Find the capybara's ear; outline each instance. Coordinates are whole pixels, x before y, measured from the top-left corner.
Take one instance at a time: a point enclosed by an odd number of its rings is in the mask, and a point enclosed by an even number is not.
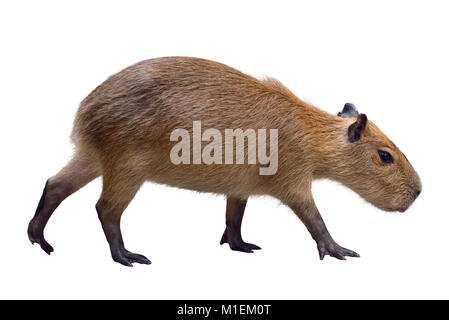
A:
[[[349,142],[354,142],[359,141],[366,127],[367,121],[367,116],[364,114],[358,114],[357,119],[354,123],[349,126],[348,131],[348,138]]]
[[[346,118],[352,118],[352,117],[356,118],[359,114],[354,104],[350,103],[346,103],[344,106],[343,110],[337,114],[339,117]]]

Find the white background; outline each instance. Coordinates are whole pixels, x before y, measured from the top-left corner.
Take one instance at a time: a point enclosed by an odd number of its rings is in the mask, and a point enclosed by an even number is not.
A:
[[[263,299],[342,298],[449,298],[449,265],[447,139],[449,88],[448,7],[444,1],[311,1],[307,3],[274,1],[184,1],[174,2],[122,1],[13,1],[0,4],[1,172],[0,189],[0,298],[204,298]],[[46,179],[56,173],[70,159],[72,148],[69,139],[73,118],[80,101],[108,76],[139,60],[168,55],[198,56],[222,62],[258,77],[266,75],[276,77],[300,97],[331,113],[339,112],[345,102],[352,102],[384,131],[405,153],[421,177],[424,191],[407,213],[385,213],[363,201],[353,192],[331,181],[317,181],[313,187],[316,202],[331,233],[338,243],[359,253],[361,258],[342,261],[327,257],[320,262],[315,244],[305,228],[292,212],[272,198],[250,198],[243,223],[243,239],[260,245],[263,249],[252,254],[231,251],[227,245],[219,245],[224,226],[225,197],[179,190],[149,183],[145,184],[124,214],[122,228],[127,249],[146,255],[154,264],[127,268],[113,262],[94,207],[101,190],[101,179],[96,180],[62,203],[48,224],[46,237],[56,250],[50,257],[28,241],[26,229],[38,203]]]

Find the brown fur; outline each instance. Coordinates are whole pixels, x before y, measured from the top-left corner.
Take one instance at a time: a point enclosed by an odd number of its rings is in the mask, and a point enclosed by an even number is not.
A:
[[[303,221],[319,244],[320,233],[325,233],[324,222],[317,232],[315,226],[321,224],[319,214],[313,203],[311,184],[314,178],[328,178],[341,182],[381,209],[403,211],[413,203],[415,191],[421,189],[420,178],[400,151],[372,122],[368,121],[359,140],[352,142],[348,138],[348,128],[355,122],[355,118],[341,118],[330,114],[300,100],[279,82],[273,79],[258,80],[223,64],[198,58],[166,57],[139,62],[112,76],[95,89],[81,104],[75,119],[72,139],[76,147],[76,154],[71,164],[48,182],[61,180],[63,176],[79,177],[81,163],[87,169],[83,181],[73,182],[66,180],[68,185],[74,184],[67,195],[99,175],[103,175],[103,192],[96,208],[107,208],[116,221],[145,180],[203,192],[223,194],[236,199],[245,199],[253,195],[270,195],[290,206]],[[171,146],[170,133],[178,127],[191,131],[193,120],[202,120],[202,129],[215,128],[223,132],[225,128],[279,129],[279,170],[273,176],[259,176],[258,165],[174,165],[169,158]],[[379,149],[389,151],[396,161],[390,165],[381,163],[377,153]],[[337,255],[331,245],[324,245],[324,254]],[[35,222],[32,227],[43,233],[42,223]]]

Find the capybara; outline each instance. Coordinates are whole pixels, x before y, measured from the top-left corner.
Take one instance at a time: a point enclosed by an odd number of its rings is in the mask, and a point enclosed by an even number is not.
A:
[[[44,239],[44,229],[51,215],[63,200],[97,177],[102,176],[102,193],[96,205],[96,210],[111,250],[113,260],[127,266],[137,263],[150,263],[148,258],[125,249],[120,228],[121,215],[144,182],[149,181],[176,187],[227,196],[226,227],[220,243],[228,243],[231,249],[247,252],[260,248],[241,239],[241,224],[247,200],[251,195],[267,195],[278,199],[295,213],[305,225],[316,242],[321,260],[326,254],[342,260],[347,256],[358,257],[357,253],[342,247],[333,240],[314,202],[311,190],[312,180],[319,178],[327,178],[340,182],[380,209],[388,211],[405,211],[419,195],[422,188],[420,178],[405,156],[387,136],[363,114],[359,114],[354,105],[347,103],[338,115],[332,115],[300,100],[278,81],[270,78],[259,80],[223,64],[198,58],[184,57],[164,57],[139,62],[110,77],[89,94],[81,103],[75,119],[72,135],[75,151],[73,158],[59,173],[48,179],[36,212],[28,227],[30,242],[37,242],[48,255],[54,250]],[[217,133],[225,134],[229,130],[244,137],[229,146],[231,157],[221,153],[219,142],[208,149],[213,161],[203,161],[208,140],[221,138]],[[193,137],[193,143],[184,144],[184,161],[172,161],[173,149],[177,142],[172,136],[176,129]],[[270,148],[261,149],[257,147],[260,163],[255,163],[254,129],[271,130]],[[266,153],[269,149],[272,162],[271,172],[262,172],[267,166]],[[199,124],[203,130],[212,130],[200,137],[193,127]],[[248,156],[248,162],[237,157],[239,150]],[[257,137],[265,143],[268,136],[266,131]]]

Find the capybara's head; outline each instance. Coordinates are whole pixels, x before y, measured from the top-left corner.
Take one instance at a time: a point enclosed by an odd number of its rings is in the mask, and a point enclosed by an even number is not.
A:
[[[365,199],[382,210],[403,212],[408,209],[421,192],[422,186],[420,178],[406,157],[392,141],[373,123],[367,119],[366,114],[359,114],[354,105],[347,103],[338,116],[346,118],[344,122],[345,137],[340,148],[339,157],[343,160],[343,164],[339,161],[340,168],[336,170],[344,174],[339,176],[341,182],[349,187]]]

